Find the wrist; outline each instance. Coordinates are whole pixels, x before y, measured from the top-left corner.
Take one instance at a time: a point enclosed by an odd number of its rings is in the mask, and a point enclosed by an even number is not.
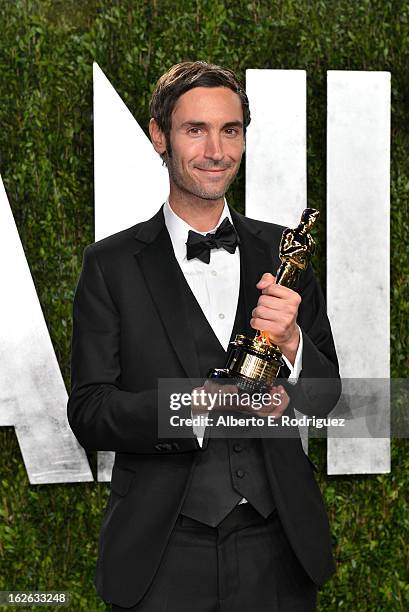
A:
[[[279,347],[284,356],[289,360],[292,365],[294,365],[295,360],[300,340],[300,334],[298,326],[296,326],[293,333],[288,341],[279,345]]]

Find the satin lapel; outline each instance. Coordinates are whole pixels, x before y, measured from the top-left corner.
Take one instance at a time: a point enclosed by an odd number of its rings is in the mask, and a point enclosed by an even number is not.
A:
[[[234,333],[244,333],[252,337],[256,331],[250,326],[251,313],[257,304],[260,293],[256,286],[263,273],[268,272],[274,273],[272,252],[274,247],[263,239],[261,228],[257,227],[257,223],[252,220],[250,221],[230,208],[233,222],[240,239],[240,243],[241,279],[240,281],[243,285],[243,298],[245,302],[246,320],[246,328],[243,330],[234,330]]]
[[[189,330],[189,320],[186,303],[183,297],[183,275],[175,258],[171,241],[164,222],[162,210],[139,229],[136,238],[141,244],[135,256],[143,275],[167,334],[188,377],[193,378],[200,378],[200,372],[198,358],[192,336]]]

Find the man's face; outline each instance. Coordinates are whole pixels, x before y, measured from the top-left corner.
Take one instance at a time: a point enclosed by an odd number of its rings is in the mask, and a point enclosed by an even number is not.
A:
[[[243,113],[239,95],[225,87],[207,88],[197,87],[188,91],[178,99],[172,114],[170,135],[171,155],[166,157],[171,187],[206,200],[216,200],[222,198],[238,172],[244,147]]]

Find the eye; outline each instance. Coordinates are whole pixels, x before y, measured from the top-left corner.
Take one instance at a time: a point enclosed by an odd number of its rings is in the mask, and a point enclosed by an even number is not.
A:
[[[202,131],[202,129],[198,127],[190,127],[188,130],[188,134],[192,135],[193,136],[201,135]]]
[[[239,133],[239,132],[238,128],[234,128],[230,127],[232,128],[226,128],[225,130],[225,134],[228,136],[233,136],[233,137],[238,135]]]

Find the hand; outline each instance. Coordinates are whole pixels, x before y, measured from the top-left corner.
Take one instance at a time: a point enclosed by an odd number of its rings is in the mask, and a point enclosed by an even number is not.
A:
[[[296,323],[301,298],[298,293],[287,287],[275,284],[275,277],[269,273],[265,273],[256,285],[262,292],[260,296],[256,307],[253,309],[250,324],[254,329],[267,332],[270,339],[274,344],[278,345],[282,352],[289,360],[293,365],[297,351],[299,342],[299,330]]]
[[[236,385],[222,384],[207,380],[203,387],[195,388],[192,392],[192,402],[191,409],[193,415],[206,413],[212,410],[227,411],[231,412],[236,411],[240,413],[250,414],[254,416],[272,416],[279,418],[289,405],[289,397],[282,385],[276,386],[271,386],[270,391],[261,393],[263,400],[258,402],[256,408],[249,402],[240,401],[240,391]],[[265,398],[269,394],[271,398]]]
[[[255,416],[262,416],[260,417],[271,416],[279,419],[288,406],[290,400],[286,391],[282,385],[278,386],[271,386],[269,393],[270,397],[270,401],[265,401],[267,393],[263,393],[263,400],[260,408],[255,408],[252,406],[239,406],[238,410],[247,414],[251,414]]]
[[[193,415],[206,413],[212,410],[226,410],[230,411],[236,409],[239,403],[239,391],[237,386],[232,384],[221,384],[212,380],[206,380],[204,386],[193,389],[191,396],[192,396],[191,410]]]

